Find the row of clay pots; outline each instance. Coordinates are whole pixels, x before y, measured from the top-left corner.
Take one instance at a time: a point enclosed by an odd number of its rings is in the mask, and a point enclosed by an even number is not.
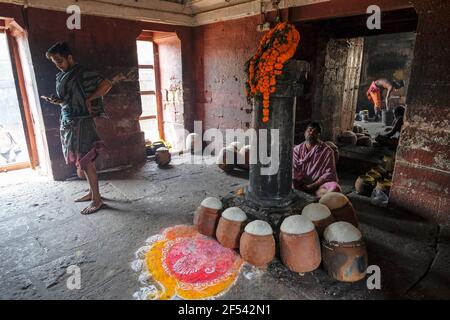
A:
[[[372,138],[371,140],[370,134],[366,133],[358,132],[356,133],[352,131],[343,131],[339,137],[339,141],[345,144],[356,145],[370,147],[373,145]]]
[[[225,247],[233,249],[239,248],[241,256],[247,262],[258,267],[266,266],[275,256],[275,241],[272,228],[267,222],[259,220],[252,221],[246,225],[247,216],[241,209],[234,207],[226,209],[220,217],[222,206],[220,200],[213,198],[207,198],[202,203],[195,215],[194,222],[200,233],[212,237],[216,236],[217,240]],[[324,235],[335,220],[329,208],[323,204],[310,204],[304,208],[302,215],[296,215],[286,218],[283,222],[280,229],[280,253],[282,262],[292,271],[302,273],[309,272],[318,268],[322,260],[319,236]],[[332,252],[348,251],[352,244],[345,243],[341,246],[324,238],[322,245],[327,258],[323,263],[331,276],[340,281],[356,281],[357,276],[353,275],[356,271],[349,272],[347,265],[341,265],[342,260]],[[355,229],[350,223],[340,222],[346,224]],[[362,247],[359,243],[357,247]]]
[[[204,235],[215,238],[225,247],[232,249],[240,248],[240,238],[244,230],[247,219],[246,214],[240,209],[236,207],[229,208],[222,212],[223,205],[219,199],[213,197],[209,197],[202,201],[201,205],[197,209],[194,215],[194,224],[199,232]]]
[[[392,184],[391,179],[387,178],[389,176],[389,172],[384,168],[382,166],[378,166],[373,168],[364,175],[359,176],[355,182],[355,188],[357,193],[362,195],[369,196],[372,194],[373,189],[377,188],[378,189],[389,195]]]
[[[283,224],[289,219],[289,223],[282,227],[280,235],[281,255],[282,262],[293,272],[303,273],[312,271],[318,268],[322,262],[325,269],[331,278],[344,282],[353,282],[361,280],[365,277],[368,263],[366,247],[360,231],[350,223],[346,222],[334,222],[325,228],[322,242],[320,245],[318,234],[311,223],[306,217],[297,215],[287,218]]]

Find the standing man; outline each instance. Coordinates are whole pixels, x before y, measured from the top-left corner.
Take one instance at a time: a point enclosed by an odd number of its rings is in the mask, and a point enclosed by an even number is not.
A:
[[[375,119],[378,121],[381,119],[382,99],[382,91],[387,90],[385,101],[386,109],[389,110],[389,99],[393,91],[393,90],[397,90],[405,86],[403,80],[399,81],[393,80],[392,82],[384,78],[380,78],[380,79],[373,81],[367,92],[368,99],[374,106]]]
[[[99,151],[106,147],[104,143],[97,134],[94,117],[106,117],[103,107],[103,101],[102,97],[108,93],[112,86],[111,82],[101,76],[96,72],[88,69],[76,63],[71,51],[66,42],[59,42],[48,49],[46,56],[61,72],[56,75],[56,96],[42,98],[51,103],[61,105],[61,125],[60,130],[63,153],[67,164],[75,163],[79,172],[82,171],[88,180],[90,189],[87,194],[75,200],[76,202],[91,201],[90,205],[81,211],[82,214],[91,214],[101,209],[103,202],[99,191],[98,178],[94,161],[97,157]]]
[[[334,155],[334,151],[326,144],[320,140],[321,128],[320,124],[313,122],[308,125],[305,134],[305,141],[299,145],[295,146],[293,152],[293,188],[308,192],[315,192],[316,196],[320,198],[327,192],[341,192],[338,180]]]

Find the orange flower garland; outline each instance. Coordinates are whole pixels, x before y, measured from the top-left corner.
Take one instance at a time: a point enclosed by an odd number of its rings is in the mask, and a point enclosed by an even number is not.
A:
[[[247,89],[246,94],[249,99],[258,95],[263,97],[263,116],[262,121],[265,123],[269,121],[270,94],[276,92],[276,76],[281,75],[284,63],[294,55],[300,40],[300,35],[293,25],[284,22],[278,24],[264,35],[261,40],[257,51],[253,57],[246,63],[245,67],[248,78],[246,85]]]

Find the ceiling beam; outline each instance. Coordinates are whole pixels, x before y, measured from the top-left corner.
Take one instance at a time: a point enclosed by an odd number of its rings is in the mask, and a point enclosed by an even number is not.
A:
[[[0,0],[0,2],[21,5],[25,7],[31,7],[65,12],[70,5],[78,5],[83,13],[99,16],[120,18],[125,19],[158,23],[189,26],[198,26],[215,22],[235,19],[259,14],[265,12],[277,10],[272,4],[272,0],[229,0],[228,2],[224,0],[188,0],[184,5],[182,4],[158,0],[147,1],[125,0],[80,0],[76,1],[70,0]],[[327,2],[332,0],[281,0],[278,5],[279,9],[302,6],[323,2]]]

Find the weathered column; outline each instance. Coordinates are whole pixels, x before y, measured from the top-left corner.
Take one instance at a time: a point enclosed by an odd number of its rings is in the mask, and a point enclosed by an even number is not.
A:
[[[267,129],[267,146],[268,150],[267,154],[270,158],[272,152],[278,152],[279,166],[275,174],[269,175],[265,175],[261,174],[261,170],[265,167],[269,167],[271,164],[261,164],[259,156],[256,164],[250,164],[250,179],[248,189],[246,193],[246,198],[260,207],[269,208],[284,208],[291,204],[295,198],[292,188],[292,155],[294,138],[296,97],[304,90],[302,84],[305,79],[310,67],[306,61],[290,60],[285,63],[282,75],[277,76],[276,92],[270,95],[270,104],[269,108],[270,112],[269,121],[265,123],[262,121],[263,114],[262,98],[256,98],[253,105],[253,127],[256,131],[257,135],[257,143],[252,143],[252,147],[259,146],[260,139],[265,137],[261,136],[260,129]],[[279,145],[273,144],[271,140],[271,130],[279,129],[279,141],[273,141]]]

